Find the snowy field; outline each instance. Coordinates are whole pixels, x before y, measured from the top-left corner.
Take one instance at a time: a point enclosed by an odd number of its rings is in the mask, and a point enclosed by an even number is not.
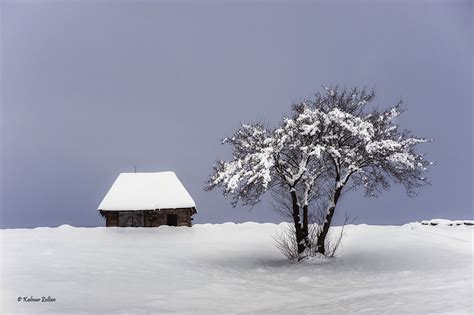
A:
[[[389,314],[452,313],[473,314],[473,226],[424,225],[413,223],[402,226],[385,226],[351,225],[346,227],[343,245],[338,257],[334,259],[315,259],[297,264],[286,261],[273,245],[272,237],[280,227],[274,224],[240,223],[215,224],[205,224],[192,227],[128,228],[78,228],[70,227],[0,230],[1,256],[1,314],[30,313],[95,313],[106,314],[179,313],[221,314],[238,313],[331,314],[357,313]],[[54,302],[17,302],[18,297],[38,298],[51,296]]]

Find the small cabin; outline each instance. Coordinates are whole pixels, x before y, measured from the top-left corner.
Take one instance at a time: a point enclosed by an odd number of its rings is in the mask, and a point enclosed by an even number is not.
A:
[[[177,226],[192,226],[192,216],[197,213],[196,207],[194,201],[174,172],[167,172],[143,173],[121,173],[117,178],[108,192],[100,204],[98,210],[102,217],[105,218],[107,227],[157,227],[162,225]]]

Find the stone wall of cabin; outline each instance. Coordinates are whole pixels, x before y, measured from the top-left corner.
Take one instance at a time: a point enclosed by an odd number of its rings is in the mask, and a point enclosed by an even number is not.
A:
[[[194,212],[193,208],[181,208],[179,209],[144,210],[142,211],[100,211],[102,216],[106,218],[106,227],[123,226],[131,226],[121,224],[120,216],[124,217],[133,216],[134,226],[145,227],[156,227],[168,224],[167,219],[167,214],[177,215],[177,226],[192,226],[192,215]]]

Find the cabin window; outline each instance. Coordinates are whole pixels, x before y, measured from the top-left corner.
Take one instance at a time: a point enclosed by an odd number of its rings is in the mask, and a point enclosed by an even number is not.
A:
[[[170,226],[177,226],[178,224],[178,218],[177,214],[167,214],[166,219],[167,217],[167,225]]]
[[[119,215],[119,226],[124,227],[143,227],[144,225],[144,217],[142,212],[140,211],[135,211],[131,212],[120,212]]]

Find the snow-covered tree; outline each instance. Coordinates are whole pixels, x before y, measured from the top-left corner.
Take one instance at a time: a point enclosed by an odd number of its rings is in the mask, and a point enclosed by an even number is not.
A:
[[[234,207],[239,201],[245,205],[253,205],[259,202],[262,195],[269,190],[286,193],[291,197],[293,223],[300,257],[304,257],[309,246],[317,246],[317,253],[326,254],[325,242],[337,204],[342,194],[351,188],[364,187],[367,196],[376,196],[384,189],[388,189],[391,181],[402,184],[411,196],[417,188],[427,183],[424,174],[429,163],[422,155],[415,152],[415,145],[426,142],[428,139],[413,137],[407,130],[399,130],[394,120],[402,113],[400,104],[382,111],[368,108],[376,93],[358,89],[344,90],[325,88],[325,93],[317,93],[314,101],[307,100],[292,106],[292,116],[283,119],[277,128],[269,129],[260,124],[245,124],[230,138],[226,138],[222,141],[233,146],[233,158],[229,161],[220,161],[214,165],[214,170],[208,182],[207,190],[221,185],[224,195],[232,195]],[[317,244],[311,244],[308,239],[308,204],[315,198],[325,198],[320,192],[326,192],[327,206],[324,218],[318,230]]]

